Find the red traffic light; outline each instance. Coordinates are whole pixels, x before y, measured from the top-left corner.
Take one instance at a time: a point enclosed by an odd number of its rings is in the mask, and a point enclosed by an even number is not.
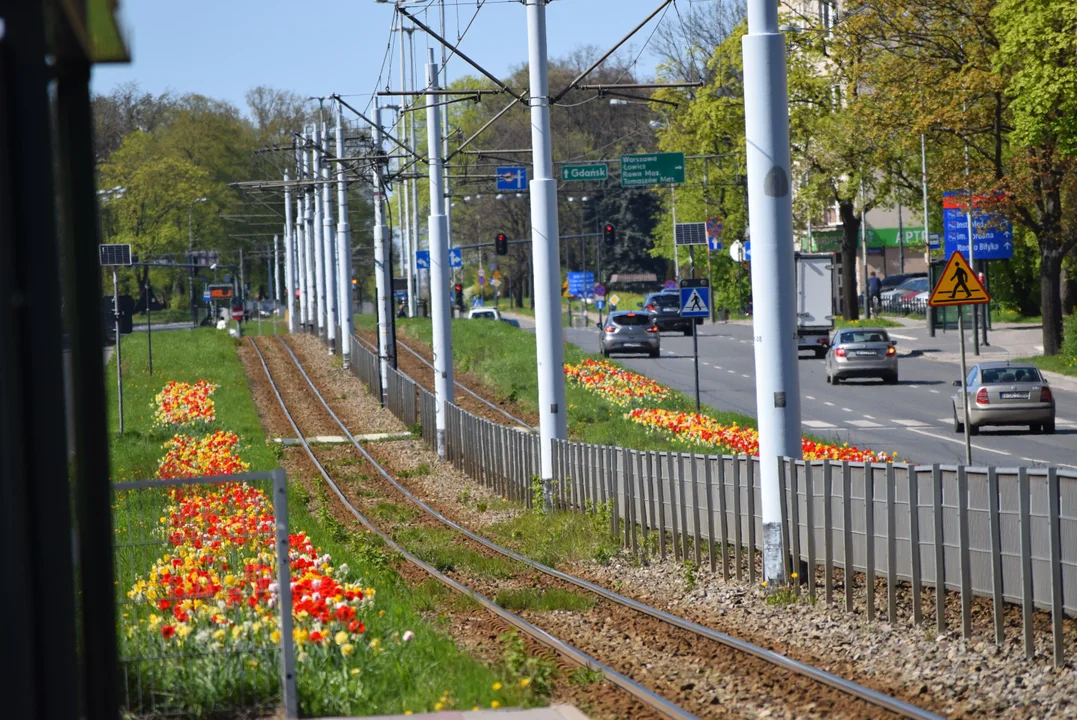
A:
[[[508,239],[506,234],[502,233],[498,233],[495,237],[495,251],[497,255],[506,255],[508,251]]]
[[[610,233],[614,232],[614,226],[610,225],[612,224],[607,224],[605,227],[605,232]]]
[[[454,290],[458,293],[462,291],[463,290],[463,286],[461,284],[457,284],[454,286]]]

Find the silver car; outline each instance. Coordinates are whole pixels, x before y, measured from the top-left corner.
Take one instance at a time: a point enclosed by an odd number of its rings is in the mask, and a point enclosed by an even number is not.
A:
[[[836,385],[849,378],[882,378],[884,382],[892,384],[898,382],[898,360],[895,346],[897,342],[890,339],[883,328],[851,328],[836,331],[826,356],[826,379],[828,383]]]
[[[1008,362],[989,362],[976,365],[970,370],[965,382],[969,406],[969,434],[977,434],[982,426],[999,426],[1028,425],[1033,433],[1055,433],[1055,402],[1048,383],[1035,366],[1015,364]],[[955,432],[964,432],[964,410],[960,392],[952,396],[954,426]],[[954,386],[960,388],[962,382],[954,380]]]
[[[603,355],[608,358],[613,352],[624,353],[644,353],[654,357],[659,357],[661,339],[658,327],[647,312],[619,311],[611,313],[605,322],[598,324],[601,334],[600,346]]]

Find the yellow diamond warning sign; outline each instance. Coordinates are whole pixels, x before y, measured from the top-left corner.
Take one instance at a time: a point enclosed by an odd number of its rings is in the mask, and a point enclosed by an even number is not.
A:
[[[940,307],[970,304],[984,304],[990,302],[990,297],[976,275],[970,267],[967,261],[960,252],[955,251],[951,256],[938,282],[928,300],[928,304],[933,307]]]

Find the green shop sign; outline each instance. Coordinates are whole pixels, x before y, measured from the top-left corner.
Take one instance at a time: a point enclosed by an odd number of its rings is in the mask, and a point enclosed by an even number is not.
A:
[[[902,245],[907,248],[923,248],[927,244],[922,227],[905,227],[903,243],[899,244],[897,228],[867,228],[866,233],[866,241],[869,248],[892,247],[898,247]],[[841,251],[842,230],[829,230],[821,232],[812,232],[811,251]],[[859,235],[857,246],[860,246]]]

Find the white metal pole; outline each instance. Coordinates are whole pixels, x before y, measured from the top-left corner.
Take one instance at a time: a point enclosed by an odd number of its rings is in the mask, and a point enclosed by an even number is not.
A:
[[[680,278],[679,255],[679,248],[676,242],[676,215],[675,192],[675,187],[671,185],[672,234],[674,265],[674,280],[679,282]]]
[[[380,399],[384,405],[384,393],[388,383],[388,372],[390,365],[390,337],[392,322],[392,301],[390,257],[387,246],[391,244],[391,239],[388,235],[383,212],[383,203],[385,194],[381,171],[381,158],[383,151],[382,129],[378,99],[374,97],[374,146],[376,155],[373,167],[373,195],[374,221],[373,228],[375,275],[377,300],[378,332],[381,384],[383,395]]]
[[[350,368],[351,333],[352,329],[351,286],[352,265],[350,243],[350,226],[348,220],[346,169],[343,162],[337,162],[337,207],[338,213],[337,236],[338,287],[339,295],[338,309],[340,321],[340,344],[344,369]],[[345,155],[343,113],[343,105],[338,102],[337,107],[335,152],[338,159],[343,159]]]
[[[749,212],[751,227],[756,384],[759,448],[764,578],[772,585],[786,582],[782,551],[782,522],[779,476],[779,459],[802,457],[800,395],[797,356],[794,255],[790,185],[790,156],[785,39],[778,31],[778,4],[770,0],[748,0],[748,33],[742,40],[745,81],[745,118]]]
[[[412,290],[409,294],[409,315],[415,318],[418,314],[418,297],[421,290],[418,277],[417,254],[420,248],[418,183],[416,177],[408,180],[411,202],[410,206],[411,216],[409,225],[411,232],[410,252],[407,259],[407,269],[409,286]],[[414,91],[416,87],[415,71],[414,28],[410,28],[408,33],[409,55],[409,89]],[[410,146],[413,152],[417,149],[415,113],[408,113]],[[428,239],[427,245],[429,250],[430,244]],[[437,80],[435,76],[435,86]],[[428,236],[430,231],[428,226]]]
[[[922,204],[923,240],[925,248],[924,257],[930,274],[930,236],[928,202],[928,186],[925,135],[920,133],[921,155],[922,193]],[[927,324],[930,336],[935,337],[935,313],[934,308],[928,307],[926,311],[927,317]]]
[[[430,242],[430,281],[432,330],[433,340],[437,451],[440,460],[446,460],[445,436],[447,403],[454,403],[454,392],[452,354],[451,312],[448,298],[449,288],[448,247],[445,232],[445,216],[443,212],[443,165],[439,108],[433,106],[438,102],[436,93],[427,94],[427,126],[429,157],[429,198],[430,214],[428,222]],[[426,70],[427,86],[429,90],[438,90],[438,66],[435,61],[434,48],[429,48]]]
[[[315,261],[316,251],[315,223],[313,199],[313,185],[308,185],[304,192],[305,210],[305,244],[307,279],[307,310],[305,314],[308,332],[314,333],[317,326],[316,308],[317,298],[316,265]],[[304,149],[304,179],[309,182],[313,177],[309,149]],[[309,127],[306,137],[308,147],[311,139],[311,131]]]
[[[313,188],[313,202],[314,206],[313,229],[315,260],[316,301],[317,305],[316,311],[318,332],[323,341],[326,339],[326,313],[327,309],[326,290],[326,267],[325,244],[323,238],[324,216],[323,196],[320,190],[320,180],[322,176],[322,160],[320,152],[316,148],[321,144],[321,137],[318,125],[314,124],[312,135],[313,143],[311,149],[311,160]]]
[[[402,193],[403,207],[400,219],[400,266],[406,279],[407,301],[407,310],[409,317],[415,317],[416,313],[414,278],[412,270],[415,247],[412,240],[415,184],[412,180],[400,179],[398,192]],[[413,152],[415,148],[414,135],[414,124],[411,113],[405,113],[404,109],[409,105],[414,103],[410,96],[402,96],[400,102],[401,107],[398,116],[398,130],[403,136],[402,140]],[[407,63],[409,54],[406,49],[405,37],[412,30],[404,27],[403,15],[401,16],[400,31],[400,89],[405,92],[412,89],[408,81],[409,76]],[[413,53],[411,59],[414,63]]]
[[[296,276],[294,260],[295,259],[294,250],[295,231],[293,217],[292,193],[289,183],[289,176],[286,172],[284,176],[285,188],[285,214],[286,218],[284,246],[285,256],[285,304],[287,316],[288,333],[295,333],[295,280]]]
[[[310,303],[309,294],[308,275],[306,217],[303,197],[303,189],[299,187],[297,201],[297,214],[296,239],[297,245],[296,249],[298,276],[298,285],[300,289],[298,318],[297,322],[301,330],[306,331],[308,324],[309,307]]]
[[[449,248],[453,248],[452,227],[452,202],[450,187],[449,167],[445,166],[443,184],[444,192],[444,203],[446,243]],[[449,154],[450,129],[449,124],[449,107],[445,105],[441,107],[443,135],[442,158],[447,158]],[[441,45],[441,86],[447,88],[449,84],[447,71],[448,55],[448,50],[445,44]],[[440,33],[442,37],[446,37],[445,26],[445,7],[444,0],[440,1]]]
[[[971,189],[969,185],[969,149],[967,139],[964,145],[964,159],[965,163],[964,172],[966,183],[966,211],[967,235],[969,244],[967,260],[971,271],[976,274],[974,254],[974,243],[973,222],[971,211],[973,200]],[[973,349],[974,355],[980,355],[978,324],[978,306],[974,304],[971,308],[973,323]],[[963,313],[963,306],[958,306],[958,313]]]
[[[336,239],[332,206],[331,168],[328,156],[329,140],[327,125],[323,122],[321,126],[321,143],[319,147],[319,155],[321,159],[321,189],[323,212],[322,238],[324,245],[325,264],[326,328],[329,354],[334,356],[336,348],[336,331],[338,323],[337,310],[337,263],[335,247]]]
[[[279,307],[281,298],[280,254],[280,235],[274,235],[273,265],[272,270],[272,275],[273,287],[272,289],[275,308]]]
[[[866,202],[866,198],[863,181],[861,179],[859,188],[861,201],[861,222],[860,226],[861,236],[862,266],[861,293],[863,293],[865,305],[865,317],[870,318],[871,316],[870,299],[868,291],[868,257],[866,237],[866,215],[865,210]]]
[[[540,470],[547,508],[552,503],[553,459],[553,441],[567,439],[565,388],[563,365],[564,356],[560,310],[560,273],[557,186],[552,174],[552,140],[550,128],[545,0],[526,0],[529,56],[529,101],[531,120],[534,177],[530,184],[533,270],[534,280],[540,439]]]

